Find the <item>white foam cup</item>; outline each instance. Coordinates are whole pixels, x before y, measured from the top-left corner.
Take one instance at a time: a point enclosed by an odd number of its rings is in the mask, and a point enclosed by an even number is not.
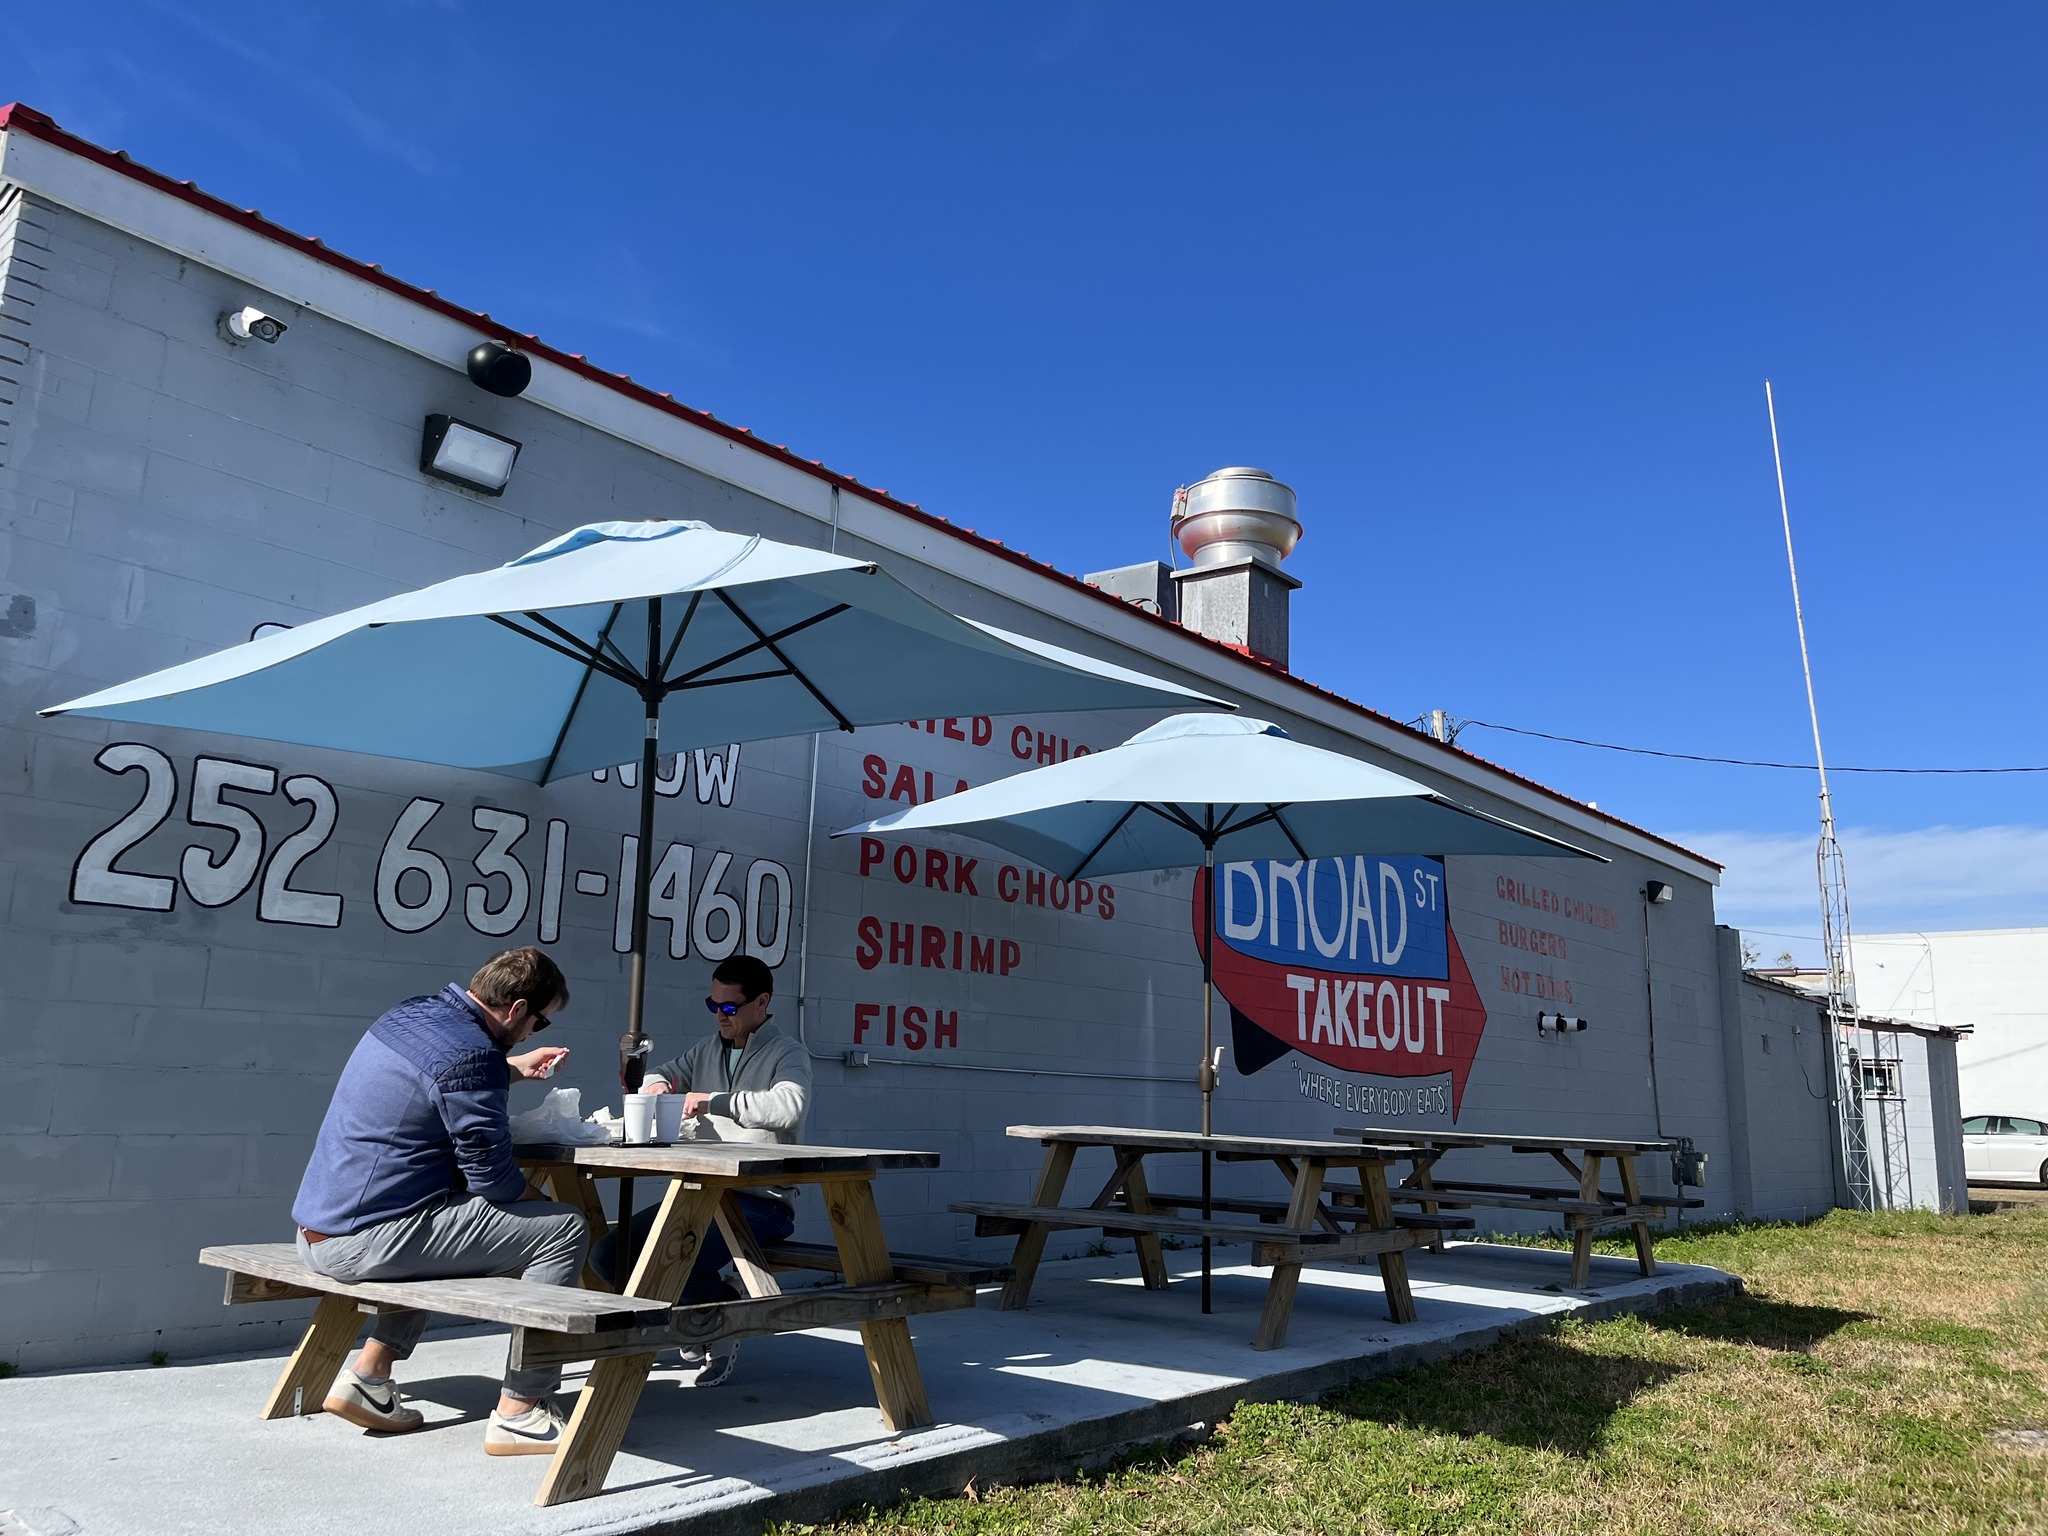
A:
[[[645,1144],[654,1139],[656,1106],[661,1096],[627,1093],[624,1097],[624,1141],[629,1144]]]
[[[655,1115],[655,1140],[665,1143],[671,1143],[680,1139],[683,1117],[683,1095],[674,1093],[652,1096]]]

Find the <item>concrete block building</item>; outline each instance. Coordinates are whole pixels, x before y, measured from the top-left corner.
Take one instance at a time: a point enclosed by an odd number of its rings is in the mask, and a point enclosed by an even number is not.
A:
[[[75,136],[22,106],[0,111],[0,1359],[29,1368],[271,1346],[297,1329],[288,1309],[223,1309],[201,1245],[288,1238],[290,1202],[338,1070],[367,1024],[394,1001],[464,978],[493,950],[536,941],[558,956],[575,996],[557,1030],[586,1110],[613,1099],[630,912],[619,896],[636,803],[630,771],[541,788],[481,773],[38,714],[38,708],[285,626],[513,557],[587,521],[677,517],[870,557],[952,610],[1208,691],[1315,744],[1352,754],[1600,854],[1606,861],[1360,858],[1224,870],[1225,943],[1337,989],[1278,1017],[1250,982],[1233,1005],[1218,1128],[1322,1135],[1343,1121],[1688,1139],[1709,1157],[1708,1214],[1805,1215],[1829,1203],[1834,1154],[1808,1035],[1761,1047],[1758,1004],[1714,915],[1711,861],[1304,681],[1328,660],[1285,648],[1286,575],[1272,549],[1216,560],[1184,604],[1126,597],[1028,560],[1003,545]],[[1023,1194],[1039,1148],[1003,1135],[1018,1120],[1194,1126],[1199,974],[1188,871],[1075,884],[965,842],[944,849],[825,835],[899,805],[1120,741],[1150,717],[957,718],[683,754],[661,778],[649,1017],[657,1060],[697,1036],[708,963],[744,948],[776,969],[776,1017],[815,1058],[814,1140],[936,1149],[942,1169],[878,1182],[893,1241],[938,1252],[975,1244],[951,1200]],[[430,417],[448,417],[519,444],[510,479],[493,495],[421,471]],[[533,379],[515,399],[478,389],[464,358],[492,338],[524,353]],[[275,340],[229,322],[251,309],[283,325]],[[1444,999],[1471,1025],[1444,1035]]]

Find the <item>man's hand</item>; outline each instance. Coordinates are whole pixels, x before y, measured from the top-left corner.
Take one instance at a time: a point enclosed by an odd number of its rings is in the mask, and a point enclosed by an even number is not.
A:
[[[712,1097],[709,1093],[691,1092],[684,1095],[683,1112],[686,1119],[698,1116],[705,1112]]]
[[[551,1076],[570,1053],[567,1048],[557,1047],[538,1048],[519,1056],[507,1057],[507,1064],[516,1080],[540,1080]]]
[[[644,1095],[659,1095],[673,1092],[665,1079],[657,1076],[649,1076],[644,1079],[638,1091]]]

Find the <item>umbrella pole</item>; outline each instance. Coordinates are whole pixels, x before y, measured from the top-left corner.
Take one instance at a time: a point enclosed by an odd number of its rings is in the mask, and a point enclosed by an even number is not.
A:
[[[1201,1132],[1206,1137],[1212,1133],[1212,1098],[1216,1077],[1212,1057],[1213,947],[1215,939],[1215,905],[1214,846],[1212,842],[1205,847],[1205,901],[1203,957],[1203,1025],[1202,1058],[1197,1078],[1201,1094]],[[1212,1240],[1205,1234],[1202,1245],[1202,1266],[1201,1310],[1205,1315],[1211,1312]],[[1212,1219],[1212,1155],[1205,1146],[1202,1156],[1202,1217],[1205,1223]]]
[[[634,879],[630,897],[633,902],[627,1031],[620,1043],[621,1083],[628,1094],[638,1091],[646,1073],[648,1044],[643,1027],[647,968],[648,903],[659,744],[660,696],[654,683],[661,666],[661,598],[648,601],[648,665],[644,687],[645,725],[639,780],[640,803]],[[617,1260],[614,1282],[622,1292],[633,1267],[633,1179],[629,1176],[619,1179],[619,1234],[615,1249]]]

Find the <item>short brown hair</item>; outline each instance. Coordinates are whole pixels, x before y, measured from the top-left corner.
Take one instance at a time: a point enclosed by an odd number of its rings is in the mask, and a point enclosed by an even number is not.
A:
[[[493,1009],[505,1009],[518,1000],[526,1001],[530,1011],[537,1013],[566,1005],[570,997],[564,974],[546,953],[536,947],[526,946],[495,954],[475,973],[467,989],[477,1001]]]

